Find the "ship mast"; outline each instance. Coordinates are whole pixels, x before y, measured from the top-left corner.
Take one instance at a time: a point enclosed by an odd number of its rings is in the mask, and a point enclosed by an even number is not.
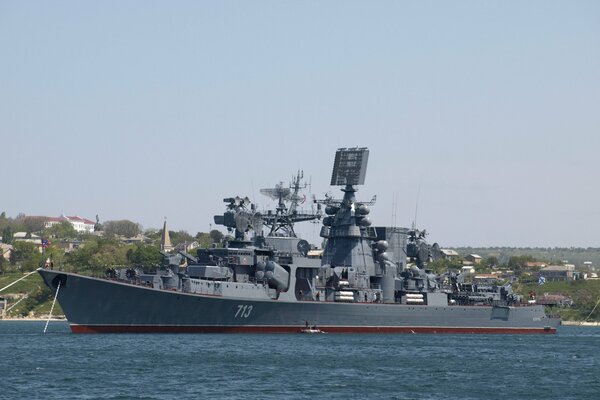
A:
[[[278,202],[274,210],[269,210],[258,212],[255,207],[247,197],[242,198],[238,196],[224,199],[228,210],[222,215],[215,215],[214,220],[216,224],[225,226],[231,232],[235,230],[235,242],[249,242],[245,234],[252,229],[256,237],[263,237],[263,224],[269,228],[268,236],[290,237],[297,238],[293,225],[298,222],[319,220],[322,215],[320,203],[315,211],[301,211],[298,206],[305,201],[306,197],[300,194],[301,190],[307,187],[306,183],[302,184],[303,171],[299,171],[292,179],[291,184],[286,188],[282,181],[273,188],[260,189],[261,193]]]
[[[294,224],[298,222],[317,220],[321,218],[320,206],[316,212],[299,211],[299,205],[305,201],[306,197],[300,194],[300,190],[307,187],[306,183],[302,184],[303,175],[303,171],[298,171],[296,175],[292,178],[291,184],[285,188],[282,181],[273,188],[260,189],[260,193],[279,202],[274,212],[270,210],[263,212],[262,217],[266,225],[270,227],[269,236],[274,236],[297,237],[294,228]]]

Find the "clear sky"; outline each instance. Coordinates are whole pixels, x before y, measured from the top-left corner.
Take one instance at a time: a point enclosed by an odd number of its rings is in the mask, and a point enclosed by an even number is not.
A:
[[[366,183],[356,195],[365,201],[378,194],[371,216],[375,225],[411,226],[418,197],[417,225],[430,231],[430,239],[446,246],[600,246],[600,1],[583,1],[19,1],[0,1],[0,210],[13,217],[19,214],[57,216],[63,213],[101,220],[130,219],[148,228],[161,226],[165,215],[172,230],[208,231],[214,215],[224,211],[222,198],[234,195],[252,196],[261,207],[271,204],[258,190],[288,180],[300,168],[312,181],[312,192],[319,197],[329,191],[340,197],[339,189],[328,187],[336,148],[365,146],[371,150]],[[319,229],[310,226],[309,237]]]

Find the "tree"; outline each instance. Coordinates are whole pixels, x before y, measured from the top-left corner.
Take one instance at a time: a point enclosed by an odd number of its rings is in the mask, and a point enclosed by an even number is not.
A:
[[[120,220],[116,221],[107,221],[103,224],[104,226],[104,232],[107,237],[118,235],[126,237],[134,237],[138,235],[141,231],[140,225],[134,222],[127,220]]]
[[[44,235],[47,236],[66,239],[69,238],[74,238],[78,235],[76,231],[71,223],[65,220],[58,223],[44,230]]]
[[[181,230],[177,232],[169,231],[169,235],[172,243],[175,246],[181,243],[194,241],[192,240],[195,238],[191,236],[187,231]]]
[[[484,260],[484,264],[490,268],[494,268],[498,266],[499,266],[499,261],[497,257],[495,256],[490,256]]]
[[[201,248],[206,248],[210,247],[212,243],[212,239],[208,233],[198,232],[195,237],[199,244]]]
[[[11,221],[11,225],[13,230],[13,232],[18,232],[27,231],[27,229],[24,223],[26,216],[24,213],[19,213],[16,218],[15,218]]]
[[[0,232],[1,232],[9,226],[11,221],[6,217],[6,213],[4,212],[3,211],[0,215]]]
[[[90,270],[98,273],[102,273],[108,267],[124,266],[129,264],[128,257],[128,251],[133,247],[130,245],[125,245],[117,241],[104,238],[93,238],[87,242],[80,248],[69,253],[65,256],[65,260],[68,264],[70,268],[77,270]]]
[[[0,251],[0,274],[3,274],[6,270],[6,265],[7,263],[5,259],[3,253],[2,255]]]
[[[210,247],[213,243],[221,244],[224,238],[224,234],[217,230],[211,230],[210,233],[200,232],[196,234],[195,238],[199,243],[201,247]]]
[[[218,230],[214,229],[216,230],[211,230],[209,234],[213,243],[221,243],[224,237],[223,233]]]
[[[511,256],[508,262],[508,267],[515,272],[516,275],[520,275],[527,266],[527,262],[534,262],[537,260],[533,257],[528,255],[521,255],[517,256]]]
[[[10,244],[12,243],[13,239],[13,232],[11,227],[9,224],[2,232],[2,239],[3,243]]]
[[[91,256],[90,267],[103,269],[109,267],[124,266],[128,264],[127,255],[127,247],[114,243],[107,243],[100,247],[96,253]]]
[[[31,271],[39,267],[43,261],[44,257],[39,251],[36,245],[32,243],[28,242],[20,241],[16,241],[13,245],[13,250],[11,254],[11,264],[18,264],[22,266],[24,271]]]
[[[98,240],[91,240],[86,242],[84,246],[76,250],[71,252],[66,255],[66,259],[68,263],[72,266],[76,268],[84,268],[88,267],[91,263],[92,256],[99,251],[100,245]]]
[[[149,239],[150,239],[154,242],[159,241],[161,240],[162,232],[162,230],[152,229],[148,229],[144,231],[144,236]]]
[[[127,258],[130,263],[136,266],[145,266],[160,265],[162,261],[162,256],[159,251],[157,247],[149,245],[143,244],[138,244],[133,248],[129,249],[127,252]]]
[[[44,217],[29,216],[25,216],[20,221],[25,228],[25,231],[31,233],[37,232],[41,232],[45,228],[46,218]]]

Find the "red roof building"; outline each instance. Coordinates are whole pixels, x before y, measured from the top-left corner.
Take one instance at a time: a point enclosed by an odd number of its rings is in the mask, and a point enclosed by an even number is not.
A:
[[[48,228],[65,221],[69,222],[77,232],[93,232],[94,230],[95,222],[85,218],[78,216],[68,216],[62,215],[59,217],[48,217],[45,224],[45,227]]]

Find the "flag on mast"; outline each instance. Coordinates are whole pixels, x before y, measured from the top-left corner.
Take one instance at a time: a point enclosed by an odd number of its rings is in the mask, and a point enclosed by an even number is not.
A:
[[[542,276],[539,276],[538,281],[538,285],[540,285],[540,286],[545,284],[545,282],[546,278]]]

